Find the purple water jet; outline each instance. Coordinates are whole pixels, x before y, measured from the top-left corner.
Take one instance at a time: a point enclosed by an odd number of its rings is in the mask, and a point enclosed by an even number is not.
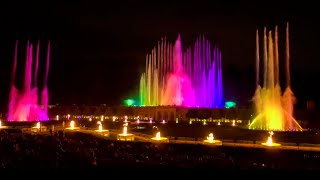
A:
[[[49,120],[47,111],[48,105],[48,94],[47,81],[49,68],[50,54],[50,43],[49,41],[48,46],[46,64],[46,68],[44,82],[44,86],[41,95],[41,105],[37,102],[39,101],[38,94],[38,72],[39,62],[40,44],[39,40],[36,49],[35,66],[33,84],[32,83],[32,76],[33,54],[33,46],[28,40],[27,45],[26,52],[25,69],[23,86],[22,90],[18,90],[15,85],[15,80],[17,63],[18,53],[18,41],[16,41],[15,47],[13,67],[11,77],[9,101],[8,114],[8,121],[44,121]]]

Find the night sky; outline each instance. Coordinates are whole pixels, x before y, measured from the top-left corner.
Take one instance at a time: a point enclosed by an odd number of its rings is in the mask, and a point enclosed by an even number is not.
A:
[[[255,32],[257,28],[262,32],[264,25],[273,31],[275,25],[279,25],[279,46],[280,60],[284,61],[285,28],[287,20],[290,24],[290,37],[292,88],[301,107],[309,99],[319,100],[318,80],[320,76],[318,55],[320,38],[319,33],[319,20],[315,17],[317,14],[316,5],[311,3],[305,4],[286,4],[274,1],[251,3],[244,1],[233,2],[217,1],[172,2],[168,1],[113,2],[109,1],[62,1],[58,0],[28,1],[20,1],[12,0],[7,2],[2,1],[0,7],[0,104],[1,111],[6,110],[8,100],[9,86],[15,40],[19,40],[19,54],[18,67],[24,65],[25,48],[27,40],[34,42],[41,39],[41,56],[40,63],[44,64],[47,41],[51,39],[51,59],[49,77],[50,104],[103,104],[112,105],[121,104],[123,99],[137,95],[140,76],[145,66],[145,56],[162,37],[167,36],[172,43],[180,32],[184,45],[190,45],[198,35],[203,34],[222,50],[223,75],[225,99],[237,101],[241,105],[247,105],[254,92],[255,80]],[[17,81],[18,87],[21,82],[21,77]],[[265,3],[264,7],[257,3]],[[42,69],[39,75],[43,75]],[[280,71],[285,72],[283,67]],[[19,71],[23,71],[23,66]]]

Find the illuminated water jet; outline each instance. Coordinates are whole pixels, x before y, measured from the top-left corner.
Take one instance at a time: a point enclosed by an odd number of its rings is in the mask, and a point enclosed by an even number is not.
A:
[[[281,91],[279,73],[278,39],[278,31],[276,26],[274,36],[275,42],[273,42],[272,32],[270,30],[268,38],[267,35],[266,28],[264,28],[263,49],[263,66],[264,64],[263,84],[261,88],[260,84],[259,63],[260,59],[259,54],[259,40],[258,29],[256,35],[256,88],[255,94],[253,99],[256,107],[257,116],[255,118],[249,126],[249,129],[265,130],[282,131],[302,131],[302,127],[298,123],[293,117],[293,108],[294,96],[291,90],[290,85],[290,73],[289,62],[290,58],[289,51],[289,26],[287,23],[286,34],[286,56],[285,60],[286,66],[286,88],[282,96]]]
[[[41,125],[40,121],[39,123],[38,121],[34,127],[31,127],[31,131],[34,132],[42,132],[46,131],[46,127]]]
[[[213,133],[210,133],[208,137],[207,135],[207,139],[204,140],[205,143],[215,144],[218,145],[222,145],[222,141],[214,139]]]
[[[75,127],[75,123],[72,119],[72,121],[70,121],[70,124],[68,128],[65,129],[69,130],[78,130],[81,128],[79,127]]]
[[[40,129],[40,122],[37,122],[36,127],[34,128]]]
[[[127,133],[127,126],[124,126],[123,128],[123,132],[117,135],[117,140],[126,141],[133,141],[134,139],[134,135],[129,133]]]
[[[267,146],[280,146],[282,145],[278,143],[274,143],[272,137],[274,133],[272,132],[273,131],[269,132],[269,134],[267,142],[263,143],[261,143],[262,145]]]
[[[109,134],[109,130],[104,130],[101,122],[99,121],[96,123],[99,124],[98,130],[95,130],[95,132],[96,132],[103,135],[108,135]]]
[[[154,141],[158,141],[156,142],[160,141],[163,142],[167,142],[168,140],[169,139],[165,137],[161,137],[160,134],[160,132],[157,132],[155,137],[152,137],[151,140]]]
[[[197,39],[193,47],[186,48],[184,52],[182,50],[181,40],[179,35],[174,45],[168,42],[165,38],[161,40],[151,53],[146,56],[146,71],[141,75],[140,84],[140,102],[142,106],[172,105],[192,107],[224,107],[222,81],[221,54],[218,48],[212,48],[210,42],[201,36]]]
[[[50,51],[50,42],[48,43],[48,47],[46,61],[46,67],[44,79],[43,89],[41,93],[41,102],[39,105],[38,84],[38,68],[39,62],[40,44],[38,40],[36,51],[36,55],[37,56],[33,57],[33,45],[28,41],[27,45],[26,54],[25,72],[24,76],[23,89],[19,91],[16,87],[16,83],[15,80],[17,64],[18,54],[18,41],[16,41],[14,56],[13,67],[11,77],[9,101],[8,112],[8,121],[42,121],[49,120],[48,113],[48,90],[47,83],[49,67]],[[32,78],[33,70],[32,72],[33,61],[35,57],[35,66],[33,80]]]

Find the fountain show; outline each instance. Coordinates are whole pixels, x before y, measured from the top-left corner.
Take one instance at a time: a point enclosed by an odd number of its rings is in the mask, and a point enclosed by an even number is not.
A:
[[[31,177],[44,179],[41,173],[58,178],[67,177],[60,172],[72,174],[73,178],[86,178],[86,173],[92,178],[111,177],[139,178],[155,176],[169,178],[173,172],[180,177],[213,178],[231,176],[258,177],[263,176],[273,178],[283,174],[286,178],[297,177],[302,178],[319,176],[320,160],[320,90],[316,82],[320,76],[318,56],[320,36],[315,4],[302,2],[269,2],[262,5],[255,2],[187,1],[114,2],[87,0],[77,2],[57,1],[17,1],[4,3],[0,12],[3,18],[0,35],[0,170],[14,170],[1,175],[11,178],[16,175],[38,174]],[[292,8],[296,3],[300,8]],[[72,168],[78,169],[73,173]]]

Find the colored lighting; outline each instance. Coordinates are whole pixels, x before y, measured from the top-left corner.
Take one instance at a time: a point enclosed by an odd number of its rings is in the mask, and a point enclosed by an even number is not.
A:
[[[249,126],[249,129],[267,130],[288,131],[300,131],[303,129],[294,118],[293,115],[293,104],[294,96],[291,90],[290,85],[289,50],[289,27],[287,24],[286,33],[286,87],[284,93],[282,94],[280,85],[279,70],[278,43],[278,31],[276,26],[274,36],[275,41],[273,42],[272,32],[270,30],[268,38],[267,36],[266,28],[264,29],[263,44],[264,76],[264,80],[262,85],[260,87],[259,68],[259,41],[258,30],[256,33],[256,84],[257,88],[254,96],[254,100],[256,107],[257,116],[255,118]]]
[[[135,100],[131,99],[128,99],[124,100],[125,105],[128,106],[133,106],[135,102]]]
[[[227,101],[226,103],[225,101],[225,108],[229,108],[227,109],[231,108],[234,108],[236,106],[236,102],[231,101]]]
[[[23,90],[19,91],[15,85],[18,51],[18,41],[16,41],[14,56],[13,69],[12,69],[10,90],[8,112],[8,121],[44,121],[49,120],[48,113],[48,100],[49,96],[47,84],[48,74],[49,69],[50,49],[50,42],[48,43],[48,47],[46,61],[44,81],[44,86],[40,95],[38,93],[38,71],[39,63],[40,43],[38,42],[36,50],[36,55],[34,59],[33,54],[33,44],[28,41],[27,46],[27,50],[25,64],[24,80],[23,85]],[[39,98],[40,97],[42,107],[38,104]],[[35,65],[33,73],[33,67],[33,65]],[[35,63],[32,62],[35,58]]]
[[[146,56],[146,71],[141,75],[139,97],[140,95],[140,104],[143,106],[171,105],[191,107],[224,107],[223,96],[222,78],[221,57],[221,53],[218,48],[212,48],[209,41],[202,36],[197,39],[193,49],[189,47],[183,53],[180,36],[179,35],[174,45],[168,42],[165,38],[161,40],[151,53]]]

